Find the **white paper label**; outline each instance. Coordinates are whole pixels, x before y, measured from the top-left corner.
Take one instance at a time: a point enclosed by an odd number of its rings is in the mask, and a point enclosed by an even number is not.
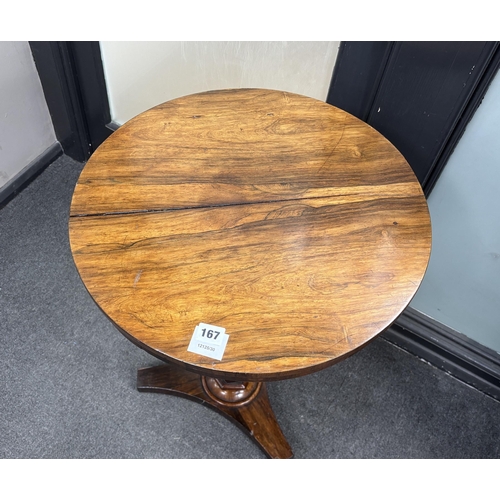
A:
[[[229,337],[225,332],[225,328],[220,327],[203,323],[199,323],[194,330],[190,343],[187,350],[213,359],[221,360],[223,356]]]

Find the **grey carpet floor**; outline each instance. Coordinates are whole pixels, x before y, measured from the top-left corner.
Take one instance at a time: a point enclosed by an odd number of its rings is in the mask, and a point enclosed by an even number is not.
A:
[[[250,439],[222,416],[194,402],[171,396],[137,392],[135,388],[136,369],[161,363],[125,339],[96,307],[80,280],[71,256],[67,232],[68,213],[72,192],[82,165],[63,155],[0,211],[0,458],[225,458],[261,459],[265,456]],[[379,338],[342,363],[312,375],[268,384],[271,404],[297,459],[358,458],[500,458],[500,403]]]

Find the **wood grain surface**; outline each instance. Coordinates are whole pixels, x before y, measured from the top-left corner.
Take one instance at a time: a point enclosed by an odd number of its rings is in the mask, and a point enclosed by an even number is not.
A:
[[[349,114],[315,99],[278,91],[241,89],[202,93],[170,101],[145,112],[121,127],[96,151],[83,170],[73,196],[69,228],[72,253],[81,278],[99,306],[131,341],[163,360],[176,362],[188,369],[213,376],[238,380],[275,380],[309,373],[339,361],[364,345],[394,321],[415,294],[426,270],[431,247],[431,229],[427,204],[413,172],[401,154],[375,130]],[[230,337],[221,362],[186,351],[195,327],[200,322],[223,326]]]

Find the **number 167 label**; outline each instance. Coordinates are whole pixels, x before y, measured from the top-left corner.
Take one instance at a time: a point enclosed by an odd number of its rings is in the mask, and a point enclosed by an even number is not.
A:
[[[225,332],[225,328],[215,326],[203,323],[200,323],[196,328],[194,333],[196,339],[214,345],[221,345],[224,337]]]
[[[203,323],[199,323],[196,327],[194,331],[189,345],[187,350],[192,352],[221,361],[228,341],[229,336],[225,332],[225,328],[215,326]]]

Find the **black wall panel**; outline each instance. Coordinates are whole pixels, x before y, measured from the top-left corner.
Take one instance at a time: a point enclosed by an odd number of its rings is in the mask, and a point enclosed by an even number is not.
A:
[[[343,42],[340,49],[327,101],[353,114],[368,123],[384,135],[400,150],[412,167],[417,177],[428,194],[484,94],[499,65],[498,42]]]

